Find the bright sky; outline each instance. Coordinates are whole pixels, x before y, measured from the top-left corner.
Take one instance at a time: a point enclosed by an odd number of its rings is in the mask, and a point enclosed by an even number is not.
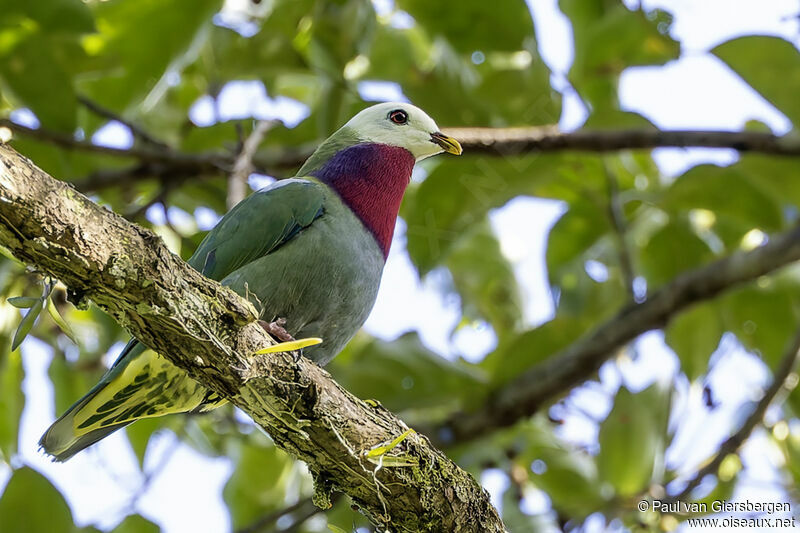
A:
[[[672,35],[682,42],[682,57],[662,67],[628,69],[622,76],[620,92],[624,108],[642,113],[661,128],[736,129],[752,118],[766,123],[776,133],[787,132],[789,120],[740,81],[734,73],[707,52],[711,47],[740,34],[765,34],[781,36],[799,45],[800,33],[797,15],[800,8],[795,0],[654,0],[642,2],[647,8],[660,7],[675,15]],[[37,439],[54,418],[51,387],[46,377],[50,356],[43,344],[29,338],[23,345],[26,403],[20,438],[21,460],[47,475],[66,496],[78,525],[93,524],[109,529],[124,516],[142,481],[126,439],[118,433],[65,464],[52,464],[37,452]],[[425,343],[447,357],[481,358],[495,345],[492,333],[480,325],[460,331],[451,343],[449,332],[458,318],[458,301],[443,298],[436,290],[438,272],[420,282],[404,253],[405,225],[400,220],[377,303],[365,327],[371,334],[390,339],[409,329],[419,329]],[[162,526],[164,533],[229,531],[230,525],[220,494],[232,468],[228,459],[210,460],[184,445],[171,446],[175,436],[164,434],[150,442],[146,462],[148,471],[159,465],[165,450],[175,451],[136,504],[136,510]],[[709,379],[722,406],[710,416],[702,406],[701,388],[681,384],[678,399],[681,426],[667,459],[674,462],[689,460],[689,467],[712,452],[729,429],[732,420],[739,420],[744,403],[756,399],[769,376],[760,361],[743,353],[732,339],[726,339],[715,357],[721,359]],[[546,320],[554,313],[543,265],[547,231],[565,208],[557,202],[522,197],[491,213],[491,221],[500,238],[503,251],[512,261],[524,289],[526,321],[533,326]],[[222,92],[217,111],[209,97],[198,100],[190,115],[197,124],[210,125],[217,118],[278,117],[295,124],[308,114],[303,105],[285,98],[270,99],[258,82],[230,84]],[[613,393],[622,381],[639,390],[660,376],[673,376],[677,361],[658,333],[650,333],[636,342],[640,358],[615,366],[607,363],[600,372],[604,391]],[[553,70],[554,84],[565,88],[565,74],[572,59],[571,28],[553,0],[527,0],[534,17],[543,56]],[[784,497],[774,489],[774,453],[760,433],[743,453],[749,467],[741,491],[753,501],[777,501]],[[703,160],[729,164],[737,155],[725,150],[657,149],[656,160],[667,175],[674,175]],[[559,433],[574,442],[596,449],[596,422],[580,416],[569,416]],[[603,419],[610,406],[606,393],[584,387],[575,394],[575,403],[597,419]],[[561,125],[565,130],[579,127],[587,114],[573,93],[566,91]],[[398,85],[366,82],[359,87],[364,98],[378,100],[404,99]],[[112,123],[92,138],[97,142],[125,146],[132,140],[123,126]],[[546,496],[535,491],[526,498],[524,508],[530,512],[544,512],[550,507]],[[508,483],[504,473],[491,471],[481,479],[494,496]],[[215,214],[206,209],[197,211],[201,228],[213,226]],[[393,10],[393,0],[374,0],[383,13]],[[9,470],[0,468],[0,488],[7,482]],[[397,24],[409,24],[408,16],[395,16]],[[20,113],[15,118],[33,121],[33,117]],[[260,187],[266,180],[256,178],[251,182]],[[182,217],[176,209],[169,216]]]

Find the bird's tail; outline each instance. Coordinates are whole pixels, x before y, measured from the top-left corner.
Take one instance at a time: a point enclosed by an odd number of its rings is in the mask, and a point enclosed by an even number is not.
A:
[[[120,358],[98,384],[72,406],[47,429],[39,443],[43,450],[57,461],[64,461],[113,432],[139,419],[219,406],[221,400],[168,361],[151,350],[147,350],[140,343],[127,346]]]
[[[80,434],[76,434],[74,427],[75,412],[80,409],[82,401],[87,401],[91,398],[84,397],[48,428],[39,441],[40,448],[56,461],[62,462],[67,460],[77,453],[97,442],[117,430],[131,423],[132,421],[109,425]]]

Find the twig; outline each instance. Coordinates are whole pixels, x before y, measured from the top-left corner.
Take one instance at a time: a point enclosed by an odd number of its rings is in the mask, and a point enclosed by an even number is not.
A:
[[[221,169],[217,167],[209,167],[201,163],[172,166],[157,162],[143,162],[129,167],[118,169],[104,169],[98,170],[79,180],[72,180],[73,186],[78,190],[85,192],[97,191],[110,187],[130,184],[149,179],[157,180],[164,186],[177,187],[190,178],[196,179],[206,176],[213,176],[221,173]]]
[[[629,302],[635,302],[634,280],[635,276],[630,253],[627,243],[627,226],[621,201],[619,191],[619,187],[616,176],[604,160],[604,165],[608,188],[608,215],[611,222],[616,240],[618,258],[624,284],[629,297]]]
[[[309,506],[316,509],[312,501],[312,497],[307,498],[298,500],[298,501],[284,508],[274,511],[263,516],[251,524],[239,529],[234,533],[257,533],[267,526],[272,524],[285,515],[295,512],[302,508]]]
[[[130,499],[127,505],[127,510],[125,514],[131,514],[136,511],[136,507],[140,499],[147,491],[155,479],[163,470],[172,457],[179,448],[181,444],[180,438],[176,435],[168,448],[163,452],[156,465],[144,474],[143,480],[137,490]]]
[[[145,214],[153,206],[157,204],[165,206],[167,197],[172,189],[172,182],[166,182],[168,183],[163,183],[157,193],[149,200],[139,207],[122,215],[127,219],[134,222],[141,216]],[[168,224],[169,222],[166,207],[164,207],[164,216]]]
[[[616,350],[647,331],[663,327],[672,318],[693,304],[713,298],[729,288],[758,278],[800,259],[800,226],[786,232],[772,236],[766,244],[749,252],[738,252],[700,268],[686,272],[656,292],[642,303],[628,306],[614,317],[565,349],[524,373],[492,394],[478,411],[456,413],[438,428],[416,427],[432,436],[441,436],[440,444],[469,441],[497,428],[509,426],[521,418],[531,415],[544,405],[593,375]]]
[[[298,531],[305,522],[314,516],[325,511],[317,507],[312,503],[310,497],[305,506],[308,509],[301,507],[295,510],[303,510],[297,518],[292,523],[281,529],[273,529],[269,530],[269,533],[292,533]],[[331,499],[331,505],[335,505],[342,496],[341,493],[335,493]],[[257,533],[257,529],[253,531],[247,533]]]
[[[291,524],[286,527],[281,529],[273,530],[276,533],[292,533],[297,532],[304,523],[309,519],[322,511],[322,510],[312,505],[311,508],[301,515]]]
[[[252,132],[243,142],[228,179],[227,186],[227,206],[229,210],[245,198],[247,190],[247,181],[250,174],[254,171],[253,158],[259,146],[267,132],[278,124],[280,121],[272,120],[259,120],[255,125]]]
[[[731,454],[736,453],[750,435],[753,430],[762,420],[769,406],[782,389],[790,389],[787,385],[787,379],[791,373],[798,359],[798,353],[800,349],[800,329],[791,342],[775,371],[773,381],[764,393],[752,412],[737,431],[723,442],[714,457],[691,478],[682,491],[666,500],[672,502],[685,500],[707,475],[716,474],[724,459]]]
[[[116,121],[128,127],[133,135],[146,143],[151,145],[156,148],[164,150],[170,150],[169,146],[165,143],[157,139],[143,129],[132,122],[125,119],[121,116],[89,99],[83,96],[78,96],[78,101],[88,109],[101,117]]]

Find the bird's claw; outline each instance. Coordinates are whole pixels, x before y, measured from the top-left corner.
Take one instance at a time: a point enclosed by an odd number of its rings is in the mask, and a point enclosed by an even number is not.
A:
[[[286,322],[285,318],[278,318],[272,322],[267,322],[263,320],[258,321],[259,325],[269,334],[277,340],[283,342],[288,342],[296,340],[288,332],[285,328]]]

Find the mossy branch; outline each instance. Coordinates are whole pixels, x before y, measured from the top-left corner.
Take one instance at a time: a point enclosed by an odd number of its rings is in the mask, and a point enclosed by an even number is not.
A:
[[[390,412],[359,400],[332,380],[328,373],[309,361],[284,354],[248,356],[274,342],[257,323],[255,311],[242,297],[199,274],[167,249],[156,235],[97,205],[65,183],[54,179],[6,145],[0,145],[0,243],[21,261],[61,280],[68,287],[71,300],[79,306],[90,300],[107,312],[139,339],[247,413],[272,436],[277,445],[308,464],[316,483],[315,503],[329,501],[331,489],[343,491],[373,523],[391,531],[419,531],[502,532],[505,528],[481,486],[419,434],[410,434],[391,452],[414,458],[410,466],[384,466],[378,469],[364,454],[379,444],[393,441],[409,428]]]

